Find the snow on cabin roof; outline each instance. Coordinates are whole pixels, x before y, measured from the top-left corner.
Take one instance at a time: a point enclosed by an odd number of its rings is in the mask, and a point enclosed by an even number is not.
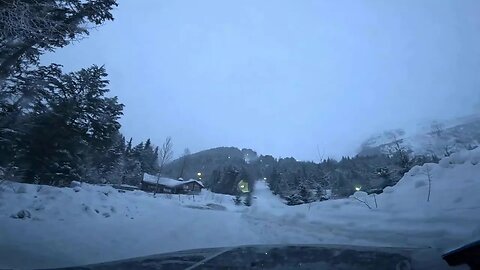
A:
[[[183,183],[188,183],[195,182],[201,186],[203,189],[204,187],[204,186],[202,182],[194,179],[190,179],[190,180],[180,182]]]
[[[199,181],[192,179],[191,179],[187,181],[180,181],[169,178],[163,177],[158,178],[157,176],[152,175],[145,173],[144,172],[144,176],[143,181],[149,183],[156,184],[158,179],[158,184],[169,187],[174,187],[190,183],[195,182],[201,186],[202,187],[204,187],[203,183]]]
[[[170,187],[174,187],[183,182],[172,179],[163,177],[158,178],[157,176],[151,175],[145,173],[144,176],[143,181],[149,183],[156,184],[158,179],[158,184],[159,184]]]

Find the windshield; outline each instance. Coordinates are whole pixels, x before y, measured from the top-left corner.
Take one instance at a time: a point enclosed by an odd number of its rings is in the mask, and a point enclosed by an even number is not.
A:
[[[48,268],[78,266],[184,250],[253,245],[343,245],[377,247],[434,249],[440,254],[480,239],[480,75],[480,1],[245,1],[49,0],[45,1],[5,0],[0,1],[0,268]]]

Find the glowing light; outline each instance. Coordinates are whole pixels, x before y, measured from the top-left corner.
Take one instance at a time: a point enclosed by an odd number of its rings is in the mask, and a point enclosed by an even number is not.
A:
[[[267,180],[267,178],[265,177],[262,179]]]
[[[238,184],[238,189],[243,193],[248,193],[249,191],[249,187],[248,182],[244,181],[246,180],[241,180]]]
[[[360,191],[361,189],[361,187],[355,187],[356,192],[357,191]]]
[[[201,177],[199,176],[202,176],[202,173],[200,172],[198,172],[197,175],[197,176]]]

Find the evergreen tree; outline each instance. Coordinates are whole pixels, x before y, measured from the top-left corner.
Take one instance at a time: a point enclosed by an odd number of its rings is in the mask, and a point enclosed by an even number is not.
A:
[[[72,41],[89,34],[86,25],[99,25],[108,20],[114,20],[111,11],[116,5],[116,0],[105,0],[101,1],[91,0],[47,0],[41,1],[17,0],[15,1],[1,1],[0,7],[0,80],[28,65],[36,65],[41,54],[47,51],[52,51],[58,47],[64,47]]]
[[[22,74],[18,77],[22,82],[9,85],[6,89],[13,93],[24,93],[19,95],[19,99],[10,99],[12,109],[6,112],[2,120],[3,128],[14,130],[18,136],[14,144],[10,143],[10,149],[15,149],[15,155],[11,157],[13,162],[18,169],[17,175],[21,175],[25,181],[53,184],[66,184],[70,181],[77,180],[83,181],[90,171],[96,171],[100,173],[105,165],[104,156],[113,143],[112,139],[120,127],[118,120],[122,113],[123,105],[118,103],[116,98],[106,97],[108,81],[104,80],[107,75],[102,67],[94,66],[90,68],[67,74],[63,74],[57,65],[52,65],[43,69]],[[21,101],[28,93],[32,94],[28,100]],[[95,168],[89,168],[84,164],[89,164]]]
[[[221,183],[222,179],[222,174],[220,170],[221,169],[215,169],[214,171],[213,169],[211,176],[209,177],[205,183],[205,186],[213,191],[216,190],[217,186]]]
[[[317,185],[315,191],[315,199],[318,201],[322,201],[327,199],[324,195],[324,190],[321,185]]]
[[[160,147],[156,146],[151,160],[151,164],[152,172],[155,173],[159,172],[160,168],[159,167],[159,148]]]
[[[240,195],[236,195],[234,199],[233,197],[233,201],[236,206],[237,204],[237,206],[242,204],[242,197]]]
[[[250,206],[252,205],[252,197],[251,192],[249,192],[246,197],[244,203],[244,205],[249,207]]]
[[[255,184],[255,180],[248,172],[246,168],[247,167],[242,167],[238,175],[238,179],[237,180],[234,188],[234,192],[238,192],[238,184],[241,180],[248,183],[248,190],[244,203],[247,206],[251,206],[252,202],[252,195],[254,190]]]
[[[218,182],[213,182],[211,188],[213,192],[214,192],[234,195],[232,194],[237,194],[238,190],[237,183],[238,185],[239,179],[238,181],[238,176],[240,172],[239,170],[232,166],[227,166],[229,167],[224,168],[223,174]]]
[[[299,188],[299,189],[298,193],[300,197],[302,202],[305,203],[309,203],[313,201],[313,195],[311,191],[309,190],[305,184],[301,184]]]
[[[267,183],[269,187],[273,194],[277,195],[280,191],[280,175],[277,170],[277,168],[273,168],[272,172],[268,178],[267,176]]]
[[[154,175],[158,172],[158,147],[154,150],[153,146],[151,143],[150,139],[147,139],[147,140],[143,146],[143,149],[137,149],[140,162],[141,163],[142,171],[149,174]]]
[[[114,183],[119,184],[125,182],[126,166],[126,149],[125,138],[119,133],[115,135],[113,144],[106,153],[105,162],[104,173],[103,171],[105,181],[109,183]]]
[[[130,139],[127,144],[126,147],[126,153],[132,153],[132,142],[133,138],[130,138]]]
[[[123,183],[131,185],[139,186],[142,179],[142,170],[141,163],[134,151],[132,147],[132,140],[131,138],[127,144],[125,156],[125,171],[123,179]]]
[[[33,121],[33,125],[27,132],[23,133],[20,139],[21,145],[17,145],[17,157],[14,161],[16,165],[19,169],[17,173],[25,182],[31,183],[55,185],[63,185],[75,180],[82,180],[83,173],[82,168],[82,150],[85,144],[80,135],[75,133],[65,122],[62,114],[55,113],[36,117]],[[55,128],[47,128],[55,126]]]
[[[297,193],[292,193],[292,194],[287,197],[286,196],[287,205],[293,206],[294,205],[298,205],[303,203],[301,196]]]

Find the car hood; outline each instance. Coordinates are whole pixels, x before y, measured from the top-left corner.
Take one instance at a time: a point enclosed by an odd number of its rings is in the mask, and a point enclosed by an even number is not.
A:
[[[246,246],[199,249],[168,253],[98,264],[58,269],[102,269],[106,270],[113,269],[123,270],[132,269],[403,269],[449,269],[448,264],[442,260],[440,251],[432,248],[412,248],[376,247],[337,245],[254,245]]]

